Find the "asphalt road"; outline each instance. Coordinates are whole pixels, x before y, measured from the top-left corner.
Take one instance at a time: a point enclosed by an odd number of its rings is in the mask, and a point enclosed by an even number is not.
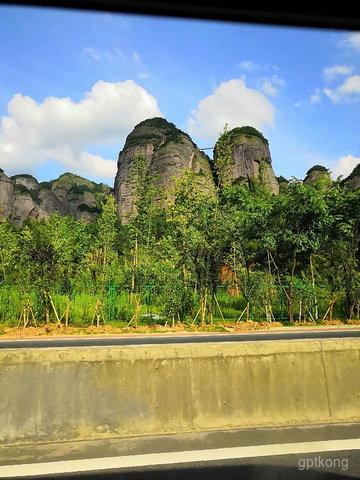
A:
[[[106,471],[53,475],[49,476],[25,477],[29,480],[127,480],[343,480],[360,478],[360,464],[359,451],[327,452],[326,456],[316,455],[299,455],[268,457],[257,459],[228,460],[220,462],[203,462],[191,464],[173,466],[138,468],[125,471],[123,469]],[[312,468],[300,470],[299,463],[306,460],[325,464],[326,460],[334,462],[335,458],[339,460],[340,467],[333,468],[329,467]],[[341,461],[346,458],[349,463],[347,470],[342,470]]]
[[[244,342],[278,340],[289,340],[339,338],[360,337],[360,328],[337,328],[335,329],[318,329],[300,330],[276,331],[260,331],[243,333],[179,334],[123,335],[112,336],[70,337],[61,338],[57,337],[53,338],[48,337],[35,339],[34,338],[28,339],[19,338],[15,339],[0,339],[0,349],[17,348],[53,348],[105,346],[166,344],[181,343],[231,342]]]
[[[332,425],[265,428],[195,433],[122,439],[107,439],[96,441],[21,446],[0,447],[4,466],[0,468],[0,478],[9,478],[80,480],[223,480],[270,480],[307,479],[320,480],[360,478],[360,423],[359,424]],[[6,462],[6,455],[12,456],[12,461]]]

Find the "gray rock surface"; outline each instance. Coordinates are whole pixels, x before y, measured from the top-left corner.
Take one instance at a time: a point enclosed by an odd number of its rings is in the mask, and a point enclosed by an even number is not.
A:
[[[18,194],[15,189],[11,206],[11,212],[10,217],[15,226],[19,227],[25,218],[35,219],[39,219],[39,206],[35,203],[33,198],[29,194],[20,192]]]
[[[118,215],[124,222],[128,221],[133,209],[133,188],[131,180],[131,174],[134,163],[134,157],[140,152],[147,160],[149,173],[156,176],[154,185],[167,193],[168,197],[172,198],[171,190],[175,185],[175,179],[181,178],[186,168],[198,175],[201,187],[205,191],[215,191],[214,181],[210,159],[199,149],[188,135],[163,118],[152,118],[139,123],[127,137],[124,147],[118,158],[118,171],[115,179],[114,194],[118,209]],[[88,222],[94,221],[100,211],[101,202],[105,196],[111,193],[111,188],[102,184],[97,184],[77,175],[66,173],[53,181],[39,183],[31,174],[16,175],[10,178],[0,170],[0,220],[8,216],[16,225],[20,225],[25,218],[49,218],[51,214],[72,215],[77,219],[81,218]],[[279,194],[279,186],[272,168],[270,150],[267,140],[257,131],[251,127],[242,127],[231,130],[233,142],[231,172],[232,181],[238,180],[251,184],[251,179],[259,179],[274,194]],[[213,155],[216,157],[216,147]]]
[[[3,219],[9,216],[11,212],[11,206],[14,190],[14,184],[10,178],[3,172],[1,170],[0,175],[0,219]]]
[[[33,190],[38,191],[40,187],[38,182],[36,178],[31,175],[27,174],[19,174],[11,177],[10,177],[12,181],[13,181],[15,185],[22,185],[28,189],[29,190]]]
[[[33,176],[26,174],[16,175],[9,178],[6,174],[0,171],[0,220],[8,217],[16,226],[20,226],[25,218],[36,219],[48,219],[54,212],[62,216],[73,215],[77,219],[81,218],[88,223],[95,220],[100,211],[101,202],[107,194],[111,193],[110,187],[102,184],[97,184],[79,176],[69,173],[65,173],[55,180],[48,182],[39,183]]]
[[[271,156],[269,146],[267,140],[263,138],[261,134],[254,129],[259,135],[244,133],[242,130],[250,127],[240,127],[230,131],[232,139],[232,152],[231,157],[232,161],[231,170],[231,174],[232,180],[242,180],[247,183],[252,179],[259,179],[272,193],[277,195],[279,192],[279,186],[273,170]],[[213,155],[216,160],[216,147]]]
[[[154,185],[168,192],[175,186],[174,178],[181,178],[185,169],[189,169],[195,173],[199,174],[205,190],[213,189],[214,187],[209,159],[196,146],[189,136],[161,117],[146,120],[137,125],[127,138],[123,150],[119,153],[117,174],[115,180],[114,194],[118,207],[118,214],[126,223],[128,216],[133,212],[133,187],[131,181],[131,174],[134,157],[140,152],[148,161],[149,173],[159,176]]]

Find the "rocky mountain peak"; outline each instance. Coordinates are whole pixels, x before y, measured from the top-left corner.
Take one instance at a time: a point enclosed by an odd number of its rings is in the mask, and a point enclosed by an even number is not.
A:
[[[273,170],[271,156],[268,141],[260,132],[253,127],[247,126],[242,127],[237,127],[229,131],[231,142],[231,158],[232,162],[231,169],[231,177],[233,181],[237,180],[249,184],[251,179],[259,179],[269,189],[272,194],[279,194],[279,186]],[[216,147],[215,145],[214,156],[216,162]]]
[[[322,178],[325,179],[330,179],[330,171],[326,167],[319,165],[315,165],[307,171],[305,178],[302,182],[307,185],[311,185],[315,183],[317,181]]]
[[[174,178],[180,178],[186,168],[201,176],[204,189],[210,189],[214,188],[210,163],[208,157],[200,151],[189,136],[174,125],[163,118],[156,117],[143,121],[134,127],[133,131],[128,135],[123,150],[119,153],[117,174],[115,180],[114,194],[118,206],[118,215],[125,221],[133,210],[133,189],[131,181],[131,174],[134,158],[139,152],[147,159],[149,173],[156,176],[155,186],[167,191],[175,186]]]

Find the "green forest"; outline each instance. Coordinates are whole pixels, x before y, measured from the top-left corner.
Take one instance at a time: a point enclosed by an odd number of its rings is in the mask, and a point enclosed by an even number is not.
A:
[[[218,141],[215,168],[216,187],[212,191],[204,188],[201,175],[186,170],[172,191],[164,192],[155,187],[156,178],[149,173],[146,159],[139,154],[135,158],[131,177],[134,207],[133,212],[126,220],[117,218],[117,207],[112,196],[108,196],[95,223],[54,215],[48,220],[26,220],[17,228],[7,219],[0,223],[0,321],[2,326],[21,327],[54,324],[61,326],[80,326],[109,324],[134,328],[156,324],[222,328],[230,322],[281,322],[285,325],[300,322],[358,321],[360,306],[359,246],[360,234],[360,189],[349,191],[341,181],[331,181],[328,176],[321,176],[310,186],[295,178],[283,185],[279,195],[271,195],[261,181],[261,175],[248,183],[230,182],[231,136],[225,128]]]

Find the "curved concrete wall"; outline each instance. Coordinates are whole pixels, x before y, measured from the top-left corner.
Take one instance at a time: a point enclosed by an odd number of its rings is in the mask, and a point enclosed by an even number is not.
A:
[[[0,350],[0,443],[5,444],[17,444],[187,432],[262,426],[360,421],[360,339],[343,340],[278,341],[239,343],[221,343],[55,349]]]

